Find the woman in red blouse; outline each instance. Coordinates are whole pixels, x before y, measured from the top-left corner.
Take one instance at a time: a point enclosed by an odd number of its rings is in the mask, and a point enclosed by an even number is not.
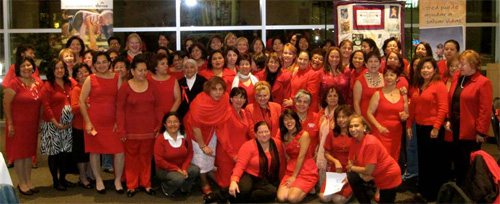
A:
[[[308,92],[302,89],[296,93],[294,100],[294,105],[296,112],[299,117],[301,125],[304,130],[308,132],[310,140],[310,145],[309,150],[315,158],[316,156],[316,148],[318,144],[319,124],[319,118],[317,113],[310,110],[312,98],[312,95]]]
[[[346,168],[348,171],[347,176],[349,184],[353,190],[353,194],[360,203],[370,203],[372,199],[368,196],[366,184],[368,182],[373,182],[378,189],[380,189],[380,203],[393,203],[396,197],[396,189],[402,182],[401,175],[401,171],[397,162],[391,157],[378,139],[374,136],[370,134],[371,128],[362,116],[355,115],[350,116],[348,125],[349,129],[349,135],[353,138],[350,145],[348,157],[348,164]]]
[[[161,103],[161,107],[162,115],[172,111],[175,112],[179,107],[181,103],[181,94],[179,86],[177,79],[173,76],[168,74],[168,56],[161,54],[155,56],[150,63],[151,71],[154,74],[148,76],[148,79],[151,83],[151,85],[155,86],[158,91]]]
[[[202,71],[199,70],[199,74],[207,79],[209,79],[215,76],[221,77],[224,81],[226,83],[226,87],[229,87],[227,91],[229,92],[231,86],[234,78],[235,78],[236,74],[233,70],[226,68],[225,60],[224,59],[223,54],[219,51],[215,51],[209,56],[208,63],[208,68]]]
[[[229,194],[235,197],[230,199],[231,203],[266,202],[272,202],[276,197],[276,190],[278,183],[284,174],[285,166],[285,155],[282,143],[278,138],[272,138],[270,130],[266,122],[260,120],[254,127],[254,132],[256,132],[256,139],[245,142],[239,151],[237,163],[232,171],[231,182],[229,189]]]
[[[246,107],[252,123],[254,123],[257,121],[264,121],[269,125],[267,125],[271,130],[271,137],[279,137],[278,130],[279,132],[279,118],[281,114],[281,108],[280,104],[273,102],[269,101],[271,95],[270,92],[270,85],[265,81],[261,81],[254,85],[255,99],[256,103],[250,104]],[[254,132],[251,134],[255,134]]]
[[[452,152],[457,180],[459,187],[465,179],[470,163],[470,153],[481,149],[481,145],[486,139],[489,130],[492,102],[492,85],[489,79],[480,74],[481,62],[479,54],[472,50],[466,50],[459,56],[460,66],[460,72],[454,75],[448,97],[449,103],[449,120],[446,124],[447,129],[451,130],[453,134],[453,138],[454,148]]]
[[[126,138],[124,143],[125,151],[125,174],[127,186],[127,196],[132,197],[136,194],[136,189],[140,186],[145,188],[147,194],[152,195],[156,193],[151,187],[151,158],[153,155],[153,149],[156,133],[159,129],[162,115],[160,98],[156,87],[146,79],[147,71],[147,64],[145,60],[139,57],[135,57],[132,63],[131,68],[132,79],[123,83],[118,92],[117,107],[117,131],[122,138]]]
[[[47,81],[42,89],[42,100],[44,112],[43,115],[43,121],[41,125],[41,153],[48,156],[48,162],[53,181],[53,187],[60,191],[65,191],[67,187],[73,187],[76,185],[67,181],[65,177],[66,176],[70,153],[72,150],[72,132],[71,125],[73,117],[71,110],[70,101],[71,83],[69,79],[66,65],[63,61],[55,60],[49,66],[47,72]],[[59,179],[58,177],[59,170]]]
[[[191,45],[188,50],[190,58],[195,60],[197,63],[198,68],[198,72],[200,72],[206,69],[207,69],[208,62],[207,62],[206,58],[207,54],[205,48],[205,47],[202,43],[198,42],[196,43]]]
[[[13,160],[16,174],[19,180],[18,189],[23,195],[31,195],[40,191],[31,184],[31,167],[32,157],[36,155],[41,103],[40,96],[43,82],[32,75],[35,71],[35,64],[32,58],[26,57],[16,58],[15,69],[15,77],[7,84],[5,84],[3,103],[6,118],[5,139],[6,152],[9,159]]]
[[[326,172],[336,172],[338,173],[347,172],[346,168],[348,164],[348,155],[351,142],[352,139],[348,133],[348,119],[353,113],[352,109],[346,105],[339,105],[336,109],[334,117],[336,124],[332,132],[331,130],[325,140],[324,147],[324,158],[326,158],[327,162]],[[320,201],[325,202],[344,203],[345,199],[349,197],[352,193],[352,190],[348,184],[344,186],[341,192],[331,195],[324,196],[324,192],[326,187],[325,177],[323,177],[322,185],[319,195]]]
[[[444,164],[445,158],[443,158],[444,132],[443,124],[448,111],[448,99],[446,95],[447,89],[443,82],[440,80],[438,68],[435,60],[431,57],[425,57],[420,59],[415,75],[415,85],[410,88],[410,94],[411,100],[409,111],[410,116],[406,124],[408,137],[417,136],[417,140],[418,152],[418,167],[419,171],[418,188],[419,192],[429,201],[436,200],[439,189],[442,184],[447,181],[446,177]],[[412,124],[414,120],[416,124],[416,135],[412,135]]]
[[[306,52],[301,52],[297,58],[297,64],[298,68],[293,71],[291,81],[291,94],[289,99],[285,99],[283,103],[283,107],[290,107],[294,104],[293,99],[299,90],[303,89],[307,91],[311,94],[312,98],[311,103],[311,107],[310,111],[317,112],[318,108],[318,102],[319,98],[318,96],[319,86],[320,80],[317,72],[315,71],[309,66],[310,58],[309,54]]]
[[[240,87],[236,87],[231,90],[230,94],[231,112],[232,112],[231,117],[226,124],[226,128],[231,131],[232,134],[225,134],[217,138],[217,142],[215,158],[215,165],[218,169],[214,172],[214,176],[219,187],[224,191],[229,187],[232,170],[238,158],[238,151],[245,142],[251,139],[251,125],[249,115],[245,109],[247,102],[247,94],[244,88]]]
[[[367,60],[367,56],[360,50],[356,50],[358,51],[354,51],[350,58],[348,62],[349,62],[348,66],[351,72],[350,81],[350,86],[352,90],[354,88],[355,82],[362,74],[366,72],[366,68],[365,63]]]
[[[291,73],[283,70],[281,64],[278,53],[274,52],[269,55],[267,61],[265,70],[260,71],[256,75],[261,81],[265,81],[269,83],[270,87],[270,92],[271,96],[270,100],[279,104],[282,105],[284,99],[290,96],[290,88]]]
[[[343,64],[340,49],[333,47],[327,52],[325,56],[326,60],[322,70],[320,72],[320,89],[319,93],[325,93],[330,87],[334,87],[342,97],[342,101],[346,104],[352,105],[352,92],[350,84],[351,76],[351,70],[342,65]],[[320,101],[324,101],[321,98]]]
[[[78,184],[83,187],[87,189],[92,188],[90,183],[87,178],[87,172],[89,160],[89,154],[85,153],[84,136],[84,122],[80,110],[79,98],[81,93],[81,88],[85,80],[91,72],[90,68],[87,64],[83,63],[77,63],[73,68],[73,77],[78,83],[73,88],[70,95],[70,99],[73,116],[72,139],[72,150],[73,158],[77,164],[79,172],[79,179]]]
[[[190,164],[193,157],[193,151],[191,139],[186,137],[179,118],[175,112],[170,112],[165,115],[162,120],[162,125],[160,130],[160,134],[156,139],[154,147],[154,157],[156,165],[156,174],[161,181],[161,191],[168,197],[172,197],[177,190],[179,190],[181,194],[188,195],[195,181],[199,175],[200,169],[196,165]]]
[[[339,44],[339,48],[341,52],[341,56],[342,60],[341,62],[343,62],[342,66],[345,67],[349,65],[350,61],[349,59],[352,58],[353,48],[353,42],[347,39],[343,39]]]
[[[244,88],[248,97],[248,99],[247,103],[249,104],[253,104],[255,100],[254,86],[259,80],[259,78],[258,78],[251,73],[251,57],[249,54],[243,53],[237,58],[238,71],[232,82],[232,84],[231,88],[240,87]]]
[[[293,45],[290,43],[288,43],[284,45],[283,52],[282,61],[283,59],[283,69],[285,69],[287,71],[293,71],[295,67],[295,60],[297,56],[297,48]]]

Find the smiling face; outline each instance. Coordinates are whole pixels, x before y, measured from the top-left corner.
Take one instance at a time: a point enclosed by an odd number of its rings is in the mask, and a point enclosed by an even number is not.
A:
[[[158,39],[158,45],[164,47],[168,47],[169,41],[166,37],[167,36],[161,35],[160,35]]]
[[[197,66],[196,64],[187,62],[184,66],[184,74],[186,77],[187,78],[192,78],[197,72]]]
[[[283,43],[280,39],[276,39],[275,41],[274,39],[273,45],[273,49],[274,51],[279,53],[283,51]]]
[[[401,61],[400,63],[399,58],[396,53],[392,52],[391,52],[387,58],[387,66],[394,65],[392,66],[400,67],[401,65]]]
[[[176,135],[180,128],[180,122],[178,118],[174,115],[170,115],[166,120],[164,125],[167,132],[171,135]]]
[[[296,128],[296,123],[295,119],[289,116],[285,116],[283,119],[283,123],[285,127],[288,131],[289,132],[294,132]]]
[[[364,64],[364,56],[362,52],[356,52],[353,56],[352,61],[353,65],[355,68],[359,68],[363,66]]]
[[[237,53],[231,50],[228,50],[226,55],[228,63],[228,65],[233,66],[237,65],[236,64],[237,58],[238,60],[238,55],[236,54]]]
[[[74,38],[70,45],[70,49],[72,50],[75,55],[79,55],[82,48],[81,44],[80,44],[79,40],[75,39]]]
[[[351,119],[349,123],[349,132],[352,137],[358,141],[360,141],[362,140],[364,136],[364,132],[366,128],[366,127],[362,122],[361,118],[357,117],[355,117]]]
[[[84,56],[84,63],[88,65],[90,68],[93,64],[93,57],[91,53],[86,53]]]
[[[300,70],[303,70],[308,68],[310,60],[309,62],[309,56],[307,52],[301,52],[298,57],[297,60],[297,64]]]
[[[260,40],[259,40],[255,41],[255,42],[253,46],[253,49],[255,53],[263,52],[264,48],[264,46]]]
[[[299,41],[299,49],[302,51],[307,51],[307,50],[309,46],[309,44],[306,38],[301,38]]]
[[[175,55],[173,59],[173,62],[174,66],[177,70],[181,70],[182,68],[182,64],[183,66],[184,59],[179,56],[180,55]]]
[[[20,66],[20,77],[23,78],[27,79],[32,77],[33,70],[33,66],[30,61],[26,60]]]
[[[191,51],[191,58],[195,60],[200,60],[202,56],[202,52],[200,48],[196,46],[197,47],[194,47]]]
[[[229,34],[229,35],[226,40],[226,44],[228,47],[235,46],[237,38],[234,34]]]
[[[242,108],[246,101],[245,97],[243,95],[239,94],[240,95],[236,95],[230,98],[230,100],[234,108],[239,110],[240,109]]]
[[[342,112],[338,113],[336,120],[336,125],[337,125],[342,129],[347,128],[349,120],[348,121],[349,117],[344,111],[340,111]]]
[[[248,50],[249,46],[247,41],[241,40],[237,42],[236,47],[240,53],[246,53]]]
[[[268,88],[267,87],[260,90],[256,91],[255,96],[256,102],[262,107],[267,107],[267,105],[270,99],[270,92]]]
[[[284,48],[283,53],[283,61],[285,64],[289,64],[293,63],[293,61],[295,58],[295,53],[291,50],[292,49]]]
[[[433,77],[435,73],[435,69],[431,62],[425,62],[422,67],[421,72],[421,77],[425,80],[423,81],[428,81],[432,80]]]
[[[295,106],[298,114],[307,114],[310,104],[310,102],[307,97],[303,96],[305,97],[300,97],[296,100],[294,100]]]
[[[221,50],[222,46],[222,44],[221,40],[217,38],[213,38],[210,44],[210,48],[213,50]]]
[[[326,101],[329,106],[336,106],[338,105],[338,101],[339,97],[337,91],[336,93],[335,89],[330,89],[330,91],[328,93],[326,97]]]
[[[249,61],[247,60],[240,60],[240,62],[238,66],[238,72],[245,76],[248,76],[252,68],[251,69],[251,65]]]
[[[329,63],[331,68],[334,68],[338,66],[340,62],[340,53],[336,50],[332,50],[329,54],[328,59],[328,63]]]
[[[106,57],[107,56],[101,55],[100,54],[97,58],[95,65],[95,68],[97,72],[103,74],[107,72],[110,66],[110,63]]]
[[[63,78],[66,71],[64,67],[63,62],[59,61],[55,66],[54,73],[55,78],[57,79],[61,79]]]
[[[387,86],[391,86],[396,84],[397,83],[398,75],[396,74],[391,70],[387,70],[385,74],[384,75],[384,82],[385,82]]]
[[[367,63],[366,67],[367,65],[368,72],[373,73],[377,73],[379,71],[381,63],[379,59],[379,58],[375,57],[377,56],[373,56],[369,58],[367,62]]]
[[[353,51],[353,47],[352,43],[347,42],[343,44],[342,47],[340,47],[342,57],[346,59],[349,58]]]
[[[271,58],[270,60],[269,58],[268,65],[267,63],[270,72],[272,73],[276,73],[278,70],[280,66],[280,62],[277,60],[273,58]]]
[[[270,140],[271,132],[266,124],[262,124],[264,125],[261,125],[257,128],[256,137],[258,141],[262,144],[264,144],[268,142]]]
[[[75,62],[75,58],[73,53],[71,52],[64,52],[63,56],[64,64],[65,62],[68,67],[73,67],[73,66]]]
[[[128,42],[127,41],[129,51],[133,53],[139,53],[141,49],[141,44],[140,40],[136,37],[131,37],[133,38],[130,38]]]
[[[416,55],[424,57],[425,56],[427,56],[427,51],[424,45],[423,44],[419,44],[416,49]]]
[[[448,70],[449,74],[452,76],[458,71],[460,70],[460,64],[459,60],[454,60],[447,66],[449,67]]]
[[[399,46],[398,48],[398,43],[396,41],[392,40],[393,41],[388,42],[385,50],[383,51],[386,53],[394,52],[399,53],[400,51]]]
[[[136,64],[136,69],[131,69],[131,72],[133,76],[133,78],[139,81],[143,81],[146,80],[147,71],[147,67],[146,63],[140,63]]]
[[[323,56],[319,54],[314,54],[312,57],[312,64],[311,62],[312,67],[316,70],[322,67],[323,63],[324,63],[323,58]]]
[[[211,60],[212,68],[216,70],[218,70],[223,69],[224,65],[224,58],[221,53],[217,53],[219,52],[213,54]]]
[[[89,75],[90,74],[88,70],[86,69],[88,68],[82,67],[78,69],[77,75],[77,79],[76,79],[79,83],[80,85],[84,85],[83,84],[85,80]]]
[[[127,70],[125,62],[123,62],[119,61],[121,62],[116,62],[113,69],[114,69],[114,72],[119,74],[119,76],[123,78],[124,77],[126,77],[128,73],[127,74]]]

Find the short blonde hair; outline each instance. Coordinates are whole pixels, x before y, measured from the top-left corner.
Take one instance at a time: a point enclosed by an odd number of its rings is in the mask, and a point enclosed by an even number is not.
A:
[[[70,53],[72,56],[73,54],[74,60],[72,61],[76,62],[76,57],[70,48],[66,48],[62,49],[59,53],[58,58],[58,60],[64,62],[63,58],[65,57],[63,55],[66,53]]]
[[[471,66],[477,70],[481,70],[481,65],[482,63],[479,55],[476,51],[472,50],[468,49],[470,50],[466,50],[460,54],[459,59],[460,61],[464,60],[468,62]]]
[[[130,33],[132,34],[128,35],[126,43],[126,50],[127,50],[129,49],[128,44],[132,37],[133,39],[134,37],[138,39],[141,44],[142,47],[142,40],[140,36],[136,33]]]
[[[266,81],[261,81],[257,82],[254,86],[254,90],[256,93],[262,90],[266,90],[265,89],[270,93],[271,88],[270,84]]]

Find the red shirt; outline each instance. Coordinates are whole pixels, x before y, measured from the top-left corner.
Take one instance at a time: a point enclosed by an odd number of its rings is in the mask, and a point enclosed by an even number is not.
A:
[[[233,107],[231,107],[232,114],[230,119],[226,123],[227,130],[231,130],[229,131],[233,134],[227,134],[222,136],[218,136],[217,139],[218,139],[216,151],[216,160],[226,160],[234,161],[234,157],[235,158],[242,144],[251,139],[250,128],[254,129],[250,124],[246,110],[242,109],[240,110],[241,116],[239,115]]]
[[[184,77],[184,73],[181,69],[181,71],[171,71],[171,68],[169,68],[167,73],[172,76],[178,80]]]
[[[228,92],[230,92],[233,80],[236,75],[236,73],[232,70],[228,68],[223,68],[222,75],[223,80],[225,81]],[[204,77],[208,80],[213,77],[216,76],[213,71],[213,70],[206,69],[198,72],[199,75]]]
[[[311,151],[312,155],[315,155],[315,151],[317,146],[319,142],[319,137],[318,139],[319,133],[319,118],[317,113],[309,111],[308,115],[306,119],[306,120],[301,123],[302,129],[308,132],[309,134],[310,140],[310,144],[309,151]]]
[[[443,78],[443,76],[447,69],[447,61],[448,60],[445,59],[441,60],[437,63],[439,72],[441,78]]]
[[[243,174],[245,172],[256,177],[260,176],[259,175],[260,163],[259,153],[257,145],[256,140],[249,140],[243,144],[238,153],[238,159],[234,168],[233,173],[231,177],[231,181],[239,182],[240,178]],[[279,177],[282,178],[284,174],[285,170],[285,153],[283,147],[283,145],[279,139],[275,138],[269,138],[274,141],[278,151],[280,163],[279,170]],[[266,151],[266,155],[268,159],[268,168],[270,168],[271,162],[271,153]]]
[[[352,138],[346,135],[339,135],[335,138],[333,131],[330,131],[325,140],[324,146],[325,152],[327,152],[341,163],[343,171],[344,172],[346,171],[346,167],[348,164],[348,156]],[[330,167],[328,171],[335,171],[335,164],[329,161],[329,167]]]
[[[390,156],[385,148],[379,140],[374,136],[370,134],[366,134],[363,139],[359,143],[356,139],[352,139],[349,151],[348,159],[354,162],[354,165],[363,167],[369,164],[375,164],[375,168],[371,175],[377,188],[384,189],[389,189],[394,188],[398,186],[402,183],[401,175],[401,171],[399,167],[397,162]]]
[[[75,86],[74,86],[70,94],[70,99],[73,116],[73,128],[81,130],[85,129],[84,128],[84,120],[82,114],[81,116],[79,99],[80,97],[82,85],[77,85]]]
[[[239,82],[238,87],[241,87],[245,89],[246,90],[248,101],[247,99],[247,104],[253,104],[255,101],[254,84],[250,81],[250,82],[249,86],[245,86],[240,80],[240,84]]]
[[[289,98],[291,94],[291,83],[290,85],[291,77],[291,72],[283,70],[282,69],[280,74],[279,72],[278,75],[273,85],[272,84],[271,97],[272,101],[277,103],[281,105],[283,102],[283,100]],[[267,74],[265,70],[261,71],[254,75],[256,76],[261,80],[267,81]]]
[[[129,81],[123,83],[118,92],[117,103],[117,132],[128,139],[153,139],[155,131],[159,130],[160,125],[163,115],[161,111],[161,103],[159,100],[159,95],[152,82],[148,81],[148,88],[143,92],[135,92],[130,86]]]
[[[410,90],[410,94],[411,100],[409,108],[409,116],[408,120],[406,124],[409,129],[412,125],[413,121],[420,125],[425,125],[432,126],[437,129],[440,129],[448,112],[448,99],[446,93],[448,93],[446,85],[442,81],[433,81],[420,93],[420,87],[412,87]]]
[[[169,171],[177,171],[178,169],[187,170],[191,162],[193,155],[193,151],[192,146],[191,139],[187,138],[182,139],[182,144],[177,148],[172,147],[169,142],[169,141],[164,138],[163,134],[160,134],[156,139],[154,150],[154,156],[157,170],[158,169]]]
[[[465,85],[460,95],[460,130],[459,139],[464,140],[476,140],[476,134],[483,135],[488,135],[491,114],[492,100],[492,85],[490,80],[482,75],[478,70],[477,72],[471,76],[470,82]],[[456,87],[460,85],[459,83],[460,72],[454,75],[448,97],[450,110],[451,106],[452,100]]]
[[[257,103],[247,105],[246,109],[251,118],[251,131],[254,135],[253,130],[253,128],[254,124],[258,122],[263,121],[267,122],[271,130],[271,137],[281,138],[280,137],[279,133],[278,135],[279,125],[279,118],[281,114],[281,105],[273,102],[268,102],[268,109],[265,109],[261,108],[259,104]]]
[[[60,86],[54,81],[54,86],[48,81],[43,84],[42,90],[42,99],[44,112],[43,115],[43,120],[50,123],[52,118],[55,118],[59,123],[62,115],[62,111],[65,105],[70,105],[70,96],[71,88],[69,84],[64,84],[64,88]]]
[[[171,111],[172,107],[175,102],[174,94],[175,84],[176,83],[178,83],[176,78],[172,76],[166,80],[162,81],[158,81],[153,78],[150,74],[147,78],[150,83],[150,85],[155,86],[158,93],[159,100],[161,101],[161,110],[164,112],[161,114],[165,114]]]
[[[319,111],[318,110],[319,97],[318,96],[320,83],[320,79],[318,73],[311,68],[309,66],[307,69],[301,70],[297,70],[293,72],[291,80],[291,96],[289,96],[293,99],[294,98],[296,93],[301,89],[303,89],[307,91],[311,94],[312,98],[311,106],[310,107],[310,111],[315,112]]]
[[[350,86],[351,90],[354,88],[354,84],[355,82],[358,78],[360,76],[366,72],[367,70],[368,69],[364,66],[362,67],[360,72],[357,72],[356,69],[351,70]],[[348,69],[349,69],[349,67],[345,68]]]

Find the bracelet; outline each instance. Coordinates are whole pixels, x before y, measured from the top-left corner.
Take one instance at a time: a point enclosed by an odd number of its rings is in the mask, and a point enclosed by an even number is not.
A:
[[[204,146],[200,146],[200,149],[202,149],[208,146],[204,145]]]

